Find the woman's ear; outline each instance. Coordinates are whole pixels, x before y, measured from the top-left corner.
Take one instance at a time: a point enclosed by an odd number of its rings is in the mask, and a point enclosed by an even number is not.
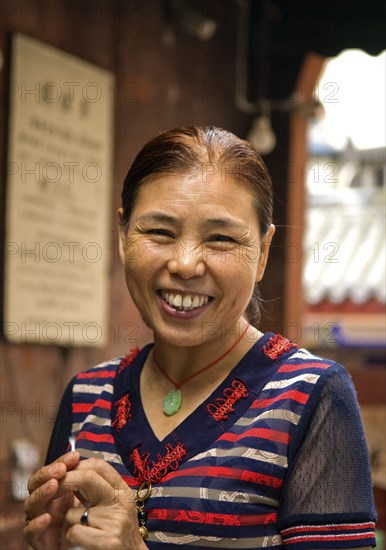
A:
[[[272,223],[267,232],[263,237],[260,244],[260,253],[257,270],[256,277],[256,282],[260,282],[263,277],[267,263],[271,242],[276,229]]]
[[[123,208],[119,208],[117,212],[118,218],[118,223],[119,231],[118,229],[119,239],[119,256],[122,263],[123,264],[125,263],[125,259],[126,237],[126,232],[123,221]]]

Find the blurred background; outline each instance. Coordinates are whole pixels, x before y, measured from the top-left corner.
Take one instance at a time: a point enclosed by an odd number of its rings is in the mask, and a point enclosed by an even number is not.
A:
[[[385,548],[386,508],[385,222],[386,159],[385,154],[386,4],[380,0],[364,0],[327,2],[298,0],[2,0],[0,4],[0,92],[0,139],[2,260],[2,293],[1,388],[2,410],[0,462],[1,491],[0,546],[8,550],[26,549],[20,534],[24,519],[22,502],[29,472],[43,461],[62,391],[77,372],[150,341],[151,337],[128,297],[117,253],[116,215],[124,176],[137,151],[151,136],[174,127],[193,124],[221,126],[250,141],[260,151],[272,175],[275,195],[274,219],[277,229],[267,272],[261,288],[265,303],[261,329],[278,332],[322,355],[333,358],[347,367],[357,388],[371,459],[378,518],[378,548]],[[103,231],[103,283],[106,314],[100,338],[92,336],[74,341],[60,339],[43,330],[24,331],[13,321],[9,296],[25,292],[18,271],[29,269],[22,256],[15,253],[23,243],[14,240],[15,206],[13,196],[15,170],[13,130],[18,112],[33,112],[43,101],[35,80],[15,82],[15,66],[23,67],[15,42],[17,32],[101,68],[110,80],[108,103],[112,123],[108,134],[101,121],[101,130],[110,142],[107,173],[103,173],[104,195],[94,192],[95,203],[106,215]],[[75,134],[96,97],[82,95],[83,105],[70,127]],[[51,135],[52,151],[44,160],[52,165],[60,159],[59,137]],[[51,92],[63,88],[59,63],[50,72]],[[36,321],[27,301],[18,306],[32,322]],[[93,287],[93,278],[86,276],[82,282],[84,295]],[[56,96],[64,118],[70,100]],[[35,262],[44,270],[44,258],[35,258]],[[65,193],[68,182],[61,180],[61,193]],[[15,93],[24,83],[25,95]],[[22,133],[23,116],[16,121]],[[98,137],[98,118],[93,133]],[[97,150],[92,158],[99,162]]]

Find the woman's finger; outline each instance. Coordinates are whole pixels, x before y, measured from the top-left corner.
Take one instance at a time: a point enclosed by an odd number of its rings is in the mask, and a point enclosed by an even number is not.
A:
[[[25,499],[24,507],[27,517],[31,519],[31,520],[47,511],[47,506],[54,498],[58,496],[59,485],[57,479],[49,479],[48,481],[39,487],[30,495]]]
[[[107,541],[110,550],[129,550],[147,548],[144,544],[139,531],[137,514],[134,505],[127,506],[128,498],[132,504],[134,500],[134,494],[111,466],[98,459],[90,459],[81,462],[76,468],[68,472],[64,478],[59,481],[59,494],[63,491],[72,491],[79,494],[84,504],[79,508],[70,508],[66,513],[65,522],[68,527],[66,538],[70,545],[83,546],[89,550],[105,550]]]
[[[127,485],[117,471],[109,464],[105,461],[101,459],[93,458],[89,458],[89,459],[78,462],[80,463],[76,466],[75,470],[85,470],[89,469],[99,474],[112,488],[131,492]]]
[[[34,540],[38,537],[44,533],[49,526],[52,520],[50,514],[45,513],[41,515],[28,521],[28,522],[24,528],[23,533],[26,540],[32,545]]]
[[[57,498],[47,506],[47,510],[41,514],[29,519],[24,529],[24,536],[34,550],[40,550],[57,549],[59,548],[65,522],[65,516],[68,510],[75,505],[76,500],[71,494],[67,494]]]
[[[108,547],[111,550],[134,550],[146,549],[140,536],[137,521],[130,520],[127,510],[120,503],[116,503],[115,506],[106,506],[100,505],[93,507],[82,507],[80,510],[75,508],[69,509],[66,515],[66,523],[69,527],[67,533],[66,539],[70,544],[87,548],[87,550],[104,550]]]
[[[92,527],[87,527],[80,524],[76,524],[69,528],[65,538],[70,547],[78,547],[87,548],[87,550],[106,550],[106,548],[113,550],[124,550],[124,548],[121,541],[112,536],[106,534],[106,532],[100,530]],[[135,550],[140,549],[137,546]]]
[[[118,501],[111,505],[103,505],[99,504],[94,506],[88,503],[83,504],[79,507],[72,507],[67,510],[65,517],[66,523],[70,526],[79,524],[85,526],[93,527],[99,529],[106,529],[111,531],[114,524],[117,522],[127,521],[128,515],[127,510]]]
[[[86,460],[81,461],[73,471],[74,472],[85,472],[88,470],[99,475],[100,479],[104,480],[111,488],[112,492],[105,493],[106,497],[110,499],[113,498],[118,500],[126,506],[134,503],[135,499],[134,493],[127,485],[115,469],[108,463],[101,459],[90,458]],[[98,491],[93,485],[93,481],[97,483],[97,479],[90,479],[90,485],[89,492],[93,490]],[[81,499],[93,502],[92,498],[88,498],[83,495]]]
[[[100,503],[109,504],[117,500],[117,495],[120,491],[113,488],[98,472],[88,469],[75,469],[66,473],[66,474],[62,479],[58,481],[59,486],[57,495],[60,496],[70,492],[75,494],[84,502],[90,503],[92,505],[96,505]]]
[[[101,528],[101,521],[106,520],[106,508],[102,506],[91,506],[90,504],[86,504],[79,507],[74,507],[69,509],[66,514],[65,518],[66,522],[69,526],[77,525],[77,524],[90,527]]]
[[[61,496],[58,495],[59,485],[57,480],[49,480],[47,483],[40,487],[25,499],[24,507],[27,518],[31,520],[47,512],[54,516],[54,518],[58,517],[63,518],[69,507],[73,506],[74,500],[74,495],[68,494]]]
[[[57,460],[50,464],[41,468],[31,476],[28,482],[28,487],[29,493],[33,492],[40,486],[44,484],[51,479],[59,479],[65,475],[66,471],[73,468],[78,464],[80,457],[79,453],[76,451],[72,451],[61,456]]]

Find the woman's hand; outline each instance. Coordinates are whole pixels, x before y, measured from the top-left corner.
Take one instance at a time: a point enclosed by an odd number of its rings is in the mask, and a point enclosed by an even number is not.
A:
[[[29,521],[24,530],[24,535],[30,546],[35,550],[59,550],[68,546],[63,542],[65,534],[65,516],[68,510],[74,506],[74,494],[70,492],[59,494],[60,480],[66,476],[67,472],[76,467],[79,462],[80,457],[78,452],[70,452],[62,456],[52,463],[39,469],[29,480],[28,485],[29,495],[25,502],[25,510]]]
[[[76,468],[70,471],[59,481],[59,495],[63,495],[75,493],[85,506],[68,508],[65,518],[68,528],[66,536],[66,540],[69,546],[80,546],[87,550],[140,550],[144,550],[148,548],[143,541],[139,532],[137,512],[135,506],[135,496],[113,467],[103,460],[92,458],[79,462]],[[81,517],[87,504],[88,510],[88,525],[81,525]]]

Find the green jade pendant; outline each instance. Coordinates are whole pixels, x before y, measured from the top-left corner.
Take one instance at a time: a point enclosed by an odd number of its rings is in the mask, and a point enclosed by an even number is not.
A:
[[[163,404],[163,411],[166,416],[171,416],[177,413],[181,406],[182,402],[182,395],[180,389],[174,388],[168,393],[164,399]]]

